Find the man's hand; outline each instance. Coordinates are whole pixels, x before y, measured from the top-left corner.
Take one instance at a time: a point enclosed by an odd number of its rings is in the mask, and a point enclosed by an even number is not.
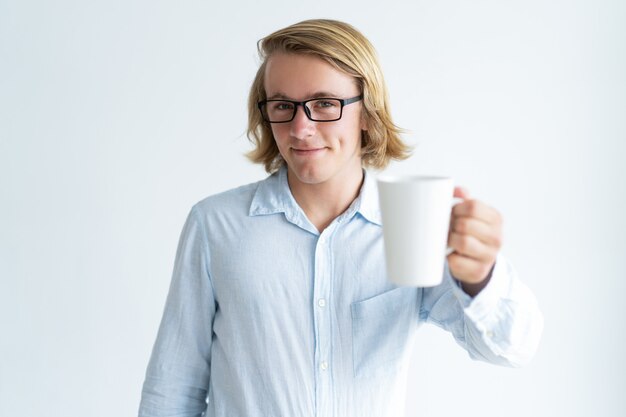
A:
[[[470,199],[469,192],[461,187],[455,187],[454,196],[464,200],[453,207],[451,216],[450,229],[448,239],[448,246],[454,250],[447,258],[451,274],[456,279],[461,282],[465,292],[472,296],[478,294],[488,283],[498,253],[502,244],[502,217],[498,211],[480,201]]]

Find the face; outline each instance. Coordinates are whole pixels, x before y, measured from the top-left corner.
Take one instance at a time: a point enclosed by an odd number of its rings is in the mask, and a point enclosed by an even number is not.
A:
[[[362,101],[344,106],[341,120],[330,122],[315,122],[308,119],[302,107],[298,105],[295,117],[291,122],[271,124],[272,131],[280,153],[287,164],[291,184],[296,182],[302,185],[307,184],[340,183],[354,176],[361,176],[361,131],[365,127],[361,117]],[[282,53],[275,53],[268,59],[265,72],[265,89],[268,99],[287,99],[301,101],[317,97],[338,98],[345,99],[357,96],[361,93],[353,77],[338,70],[322,59],[314,56]]]

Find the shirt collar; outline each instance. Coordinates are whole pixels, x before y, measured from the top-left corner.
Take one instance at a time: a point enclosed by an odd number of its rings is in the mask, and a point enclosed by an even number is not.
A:
[[[289,221],[306,229],[311,225],[304,213],[291,194],[287,179],[287,167],[283,166],[264,181],[261,181],[252,200],[249,211],[250,216],[266,215],[278,213],[284,213]],[[347,210],[339,217],[344,218],[351,218],[354,214],[358,213],[368,221],[377,225],[382,225],[378,199],[378,193],[374,176],[364,169],[364,180],[359,194]]]
[[[357,210],[364,218],[370,222],[380,226],[382,225],[381,215],[379,206],[378,193],[375,176],[364,169],[364,181],[359,196],[355,201],[358,205]]]
[[[260,182],[252,200],[249,211],[250,216],[273,214],[281,212],[287,212],[295,209],[297,205],[291,194],[288,184],[286,167],[284,166],[271,175],[265,180]]]

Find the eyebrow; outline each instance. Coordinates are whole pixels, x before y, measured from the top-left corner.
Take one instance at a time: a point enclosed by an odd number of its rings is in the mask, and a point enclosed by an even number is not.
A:
[[[335,98],[341,96],[335,93],[327,91],[319,91],[307,96],[311,99],[320,98]],[[278,92],[273,94],[266,99],[271,100],[280,99],[296,101],[298,100],[294,100],[287,95],[281,92]]]

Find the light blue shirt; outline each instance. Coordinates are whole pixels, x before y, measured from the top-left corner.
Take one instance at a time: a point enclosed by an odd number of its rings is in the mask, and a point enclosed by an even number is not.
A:
[[[426,321],[448,330],[472,358],[516,367],[530,360],[538,344],[544,322],[533,295],[517,278],[509,263],[499,254],[489,285],[473,299],[463,292],[445,265],[443,284],[430,288],[398,287],[386,279],[381,224],[375,181],[367,172],[358,198],[320,234],[292,197],[284,168],[264,180],[207,198],[194,205],[182,231],[164,314],[146,374],[139,416],[274,417],[318,416],[331,417],[379,417],[403,415],[407,368],[417,328]]]

